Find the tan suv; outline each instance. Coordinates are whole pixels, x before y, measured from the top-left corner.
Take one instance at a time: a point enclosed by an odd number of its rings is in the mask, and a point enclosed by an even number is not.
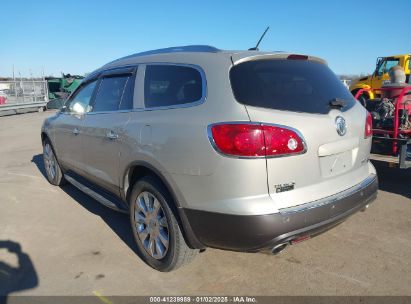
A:
[[[138,247],[145,261],[159,271],[169,271],[180,266],[206,247],[212,247],[237,251],[278,253],[288,245],[307,239],[336,225],[355,212],[364,209],[377,195],[377,178],[375,170],[369,161],[371,138],[371,118],[321,59],[310,56],[271,52],[247,51],[224,51],[208,46],[188,46],[153,51],[132,55],[112,62],[90,74],[69,98],[62,110],[44,122],[41,135],[44,148],[44,161],[50,183],[60,185],[66,180],[109,208],[129,213],[132,230]]]

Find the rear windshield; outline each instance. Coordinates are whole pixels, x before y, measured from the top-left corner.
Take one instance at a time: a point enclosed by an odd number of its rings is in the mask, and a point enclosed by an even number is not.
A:
[[[330,110],[330,101],[337,99],[341,99],[345,105],[341,110],[345,111],[350,108],[355,104],[355,100],[351,94],[333,72],[324,64],[307,60],[288,60],[276,59],[274,60],[262,60],[245,62],[234,66],[230,71],[230,77],[233,93],[238,102],[247,105],[266,108],[299,112],[327,114]]]

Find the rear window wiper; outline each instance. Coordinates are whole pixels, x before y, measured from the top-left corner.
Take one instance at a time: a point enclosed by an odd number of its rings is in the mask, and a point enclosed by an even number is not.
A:
[[[347,105],[347,103],[344,99],[338,98],[334,98],[329,101],[329,106],[332,108],[338,108],[338,109],[342,108]]]

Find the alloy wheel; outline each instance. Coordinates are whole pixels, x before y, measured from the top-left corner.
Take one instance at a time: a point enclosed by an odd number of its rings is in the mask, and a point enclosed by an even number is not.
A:
[[[44,147],[44,151],[43,151],[45,167],[46,170],[48,175],[52,181],[55,178],[57,169],[56,167],[57,165],[55,157],[52,149],[49,143],[46,143]]]
[[[145,191],[139,194],[135,202],[136,206],[135,207],[134,217],[137,234],[146,252],[155,259],[159,260],[165,257],[169,248],[169,229],[165,213],[158,200],[152,193]]]

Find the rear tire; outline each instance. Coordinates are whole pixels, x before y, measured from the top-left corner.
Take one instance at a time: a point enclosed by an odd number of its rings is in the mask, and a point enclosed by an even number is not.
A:
[[[157,270],[164,272],[168,272],[176,269],[189,262],[198,254],[199,250],[189,248],[185,241],[181,230],[179,224],[173,211],[170,207],[173,203],[170,195],[161,182],[156,178],[152,176],[146,176],[136,182],[134,186],[131,194],[129,203],[130,207],[130,220],[133,233],[137,246],[142,258],[148,265]]]
[[[43,160],[46,173],[47,179],[52,185],[59,186],[64,184],[65,182],[64,176],[61,169],[56,157],[54,150],[49,140],[45,139],[43,142]]]

